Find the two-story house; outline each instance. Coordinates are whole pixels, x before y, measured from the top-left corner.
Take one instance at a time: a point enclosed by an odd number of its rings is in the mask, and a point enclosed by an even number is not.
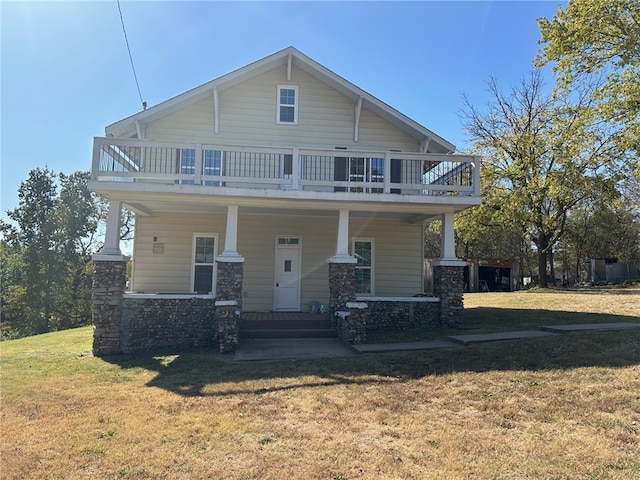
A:
[[[462,305],[462,265],[454,254],[453,213],[479,204],[479,158],[454,154],[454,145],[298,51],[289,47],[106,127],[106,137],[94,139],[91,189],[108,199],[110,207],[104,249],[95,257],[94,308],[94,352],[100,354],[171,345],[220,343],[222,351],[233,349],[236,343],[241,312],[300,312],[323,308],[342,332],[353,330],[348,321],[376,323],[375,317],[399,315],[386,309],[408,302],[411,313],[423,301],[434,324],[453,323]],[[423,223],[434,218],[442,219],[442,257],[435,265],[435,298],[416,296],[423,293]],[[124,294],[124,271],[127,260],[119,250],[120,209],[124,207],[136,213],[131,279]],[[360,341],[362,336],[345,333],[347,342]]]

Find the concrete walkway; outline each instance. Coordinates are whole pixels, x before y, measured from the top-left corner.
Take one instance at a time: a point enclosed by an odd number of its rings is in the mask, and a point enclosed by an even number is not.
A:
[[[635,328],[640,328],[640,323],[604,323],[602,324],[586,324],[543,326],[538,330],[487,333],[483,334],[453,335],[445,339],[419,342],[376,344],[362,344],[346,346],[336,338],[282,338],[260,339],[242,339],[234,357],[234,361],[249,361],[295,359],[304,359],[354,356],[360,353],[375,353],[439,349],[448,348],[461,348],[468,345],[479,343],[558,336],[564,334],[614,331]]]

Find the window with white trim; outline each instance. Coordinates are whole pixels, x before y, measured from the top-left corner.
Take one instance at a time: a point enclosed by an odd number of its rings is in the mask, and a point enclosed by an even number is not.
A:
[[[215,260],[217,239],[215,235],[209,234],[194,234],[193,245],[193,261],[191,273],[191,290],[194,292],[207,294],[215,291]]]
[[[276,124],[283,124],[298,125],[298,86],[294,85],[277,85],[277,101]]]
[[[179,161],[179,173],[183,175],[195,175],[195,149],[178,149]],[[194,184],[194,180],[186,179],[182,179],[178,182],[181,184]]]
[[[361,158],[349,157],[349,181],[352,183],[384,183],[384,158]],[[354,192],[383,193],[384,188],[366,188],[356,186],[350,187],[349,191]]]
[[[207,175],[221,175],[222,169],[222,152],[218,150],[203,150],[203,170],[202,174]],[[195,175],[196,171],[196,149],[178,149],[178,155],[179,173],[183,175]],[[217,181],[205,180],[201,184],[212,186],[219,186],[221,182]],[[178,183],[192,185],[195,183],[193,179],[181,179]]]
[[[375,262],[374,239],[354,238],[352,241],[352,247],[353,255],[357,261],[355,268],[355,289],[357,294],[371,295],[375,295],[374,272]]]
[[[222,173],[222,151],[218,150],[204,150],[203,175],[207,175],[220,176]],[[216,181],[205,180],[202,185],[216,186],[220,186],[222,182]]]

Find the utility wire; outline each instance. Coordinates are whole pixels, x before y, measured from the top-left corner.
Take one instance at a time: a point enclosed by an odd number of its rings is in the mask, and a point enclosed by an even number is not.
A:
[[[142,104],[143,110],[145,110],[147,106],[146,102],[143,100],[135,68],[127,35],[124,21],[120,4],[120,0],[116,0],[119,12],[125,40],[132,69],[136,85],[140,100]]]

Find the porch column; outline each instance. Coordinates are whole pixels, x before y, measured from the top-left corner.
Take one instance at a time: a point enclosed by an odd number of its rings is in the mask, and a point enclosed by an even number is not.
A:
[[[110,200],[107,221],[104,245],[98,254],[105,255],[122,255],[119,247],[120,239],[121,213],[122,204],[120,201]]]
[[[339,212],[338,235],[337,233],[336,254],[328,259],[328,263],[356,263],[356,259],[349,254],[349,210],[340,210]]]
[[[461,326],[461,314],[463,309],[464,269],[466,262],[457,258],[455,252],[454,212],[447,212],[441,215],[442,222],[441,245],[441,258],[433,263],[434,285],[434,295],[440,298],[440,326],[444,328],[457,327]]]
[[[355,266],[357,262],[356,258],[349,254],[349,210],[339,210],[338,230],[335,255],[327,259],[329,270],[329,313],[331,317],[332,326],[335,328],[337,324],[335,312],[340,311],[347,311],[347,302],[355,301]]]
[[[225,244],[224,251],[215,259],[219,261],[240,263],[244,262],[244,258],[237,252],[237,240],[238,236],[237,232],[238,226],[238,205],[228,205],[227,210],[227,216],[225,238]]]
[[[441,215],[442,226],[441,237],[441,259],[457,260],[455,252],[455,243],[454,220],[454,212],[447,212]]]
[[[221,352],[231,352],[235,350],[239,342],[239,324],[242,307],[243,273],[243,266],[245,259],[237,252],[238,205],[228,205],[224,252],[216,258],[217,269],[216,286],[216,318],[218,325],[219,347]]]

